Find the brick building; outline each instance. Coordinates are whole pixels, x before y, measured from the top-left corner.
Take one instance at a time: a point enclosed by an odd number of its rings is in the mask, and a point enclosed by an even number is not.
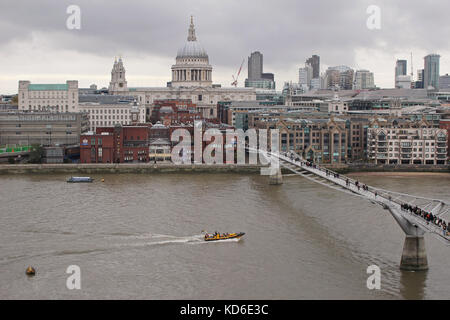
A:
[[[80,163],[117,163],[140,162],[148,162],[148,156],[149,150],[148,146],[149,134],[149,126],[123,126],[118,125],[113,128],[97,128],[95,133],[90,132],[81,136],[80,141]]]
[[[90,133],[83,134],[80,138],[80,163],[114,163],[114,137],[113,133],[107,132],[98,133],[88,132]]]
[[[448,156],[448,160],[450,160],[450,119],[441,119],[440,121],[439,128],[448,130],[447,131],[447,138]]]
[[[280,137],[280,150],[284,152],[292,150],[309,160],[320,163],[343,163],[347,161],[348,157],[347,149],[348,147],[348,131],[346,127],[346,121],[333,117],[329,119],[296,119],[292,118],[276,119],[271,119],[271,121],[256,121],[254,126],[258,129],[279,129]]]
[[[169,126],[173,124],[192,123],[196,120],[202,119],[202,113],[198,111],[196,104],[194,104],[188,99],[183,99],[179,100],[173,99],[168,99],[166,100],[158,100],[154,103],[151,111],[150,120],[153,124],[160,122],[165,126]]]
[[[368,129],[368,152],[370,161],[377,164],[446,164],[448,155],[448,137],[447,130],[424,126],[416,127],[403,128],[388,126],[390,127],[373,127]]]

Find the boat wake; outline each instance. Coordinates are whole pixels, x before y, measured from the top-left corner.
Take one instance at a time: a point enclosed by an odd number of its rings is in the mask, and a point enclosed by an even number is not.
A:
[[[197,244],[227,243],[240,241],[240,238],[235,238],[216,241],[204,241],[204,234],[199,234],[187,236],[178,236],[158,234],[110,234],[108,239],[103,239],[102,243],[98,243],[98,238],[95,242],[99,246],[93,247],[89,245],[90,241],[74,246],[68,246],[60,248],[57,250],[50,250],[31,255],[18,255],[16,254],[0,258],[0,265],[10,264],[22,260],[41,258],[48,256],[82,255],[87,254],[103,254],[112,251],[124,250],[132,248],[146,248],[156,246],[188,244],[192,245]]]
[[[235,238],[217,241],[204,241],[204,234],[200,234],[188,236],[176,236],[156,234],[148,234],[135,236],[133,238],[137,240],[151,240],[149,241],[135,243],[121,244],[118,246],[142,247],[157,246],[175,244],[200,244],[215,243],[232,242],[236,242],[240,241],[240,238]]]

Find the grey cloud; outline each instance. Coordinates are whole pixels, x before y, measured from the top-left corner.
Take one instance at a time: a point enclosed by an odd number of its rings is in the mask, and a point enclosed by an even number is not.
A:
[[[251,51],[258,50],[263,52],[267,71],[276,72],[278,68],[286,69],[303,64],[306,58],[314,53],[320,55],[322,63],[330,65],[343,64],[354,65],[354,48],[361,47],[377,50],[381,41],[387,43],[387,50],[404,50],[407,55],[412,46],[418,46],[430,51],[448,50],[446,38],[450,30],[450,26],[446,21],[450,5],[447,0],[428,2],[414,0],[406,1],[372,0],[342,1],[330,0],[308,1],[173,1],[52,1],[48,0],[13,1],[3,0],[0,9],[0,41],[4,45],[13,40],[28,41],[33,32],[39,32],[49,39],[55,48],[91,53],[102,56],[113,56],[119,53],[126,55],[143,55],[167,57],[175,57],[177,49],[186,41],[189,16],[194,14],[198,38],[208,52],[213,65],[235,68]],[[64,25],[67,18],[66,9],[69,4],[78,4],[82,12],[82,29],[78,31],[67,30]],[[371,3],[381,7],[382,29],[374,31],[366,29],[366,9]]]

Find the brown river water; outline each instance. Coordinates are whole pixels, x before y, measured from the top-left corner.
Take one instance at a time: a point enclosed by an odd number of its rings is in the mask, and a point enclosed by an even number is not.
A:
[[[450,299],[450,247],[430,234],[425,236],[429,265],[428,272],[404,272],[398,269],[405,236],[388,211],[361,198],[331,189],[300,177],[286,176],[281,186],[269,186],[267,177],[258,175],[218,174],[136,174],[94,175],[95,182],[86,184],[66,184],[67,175],[0,175],[0,299],[391,299]],[[370,185],[396,191],[444,199],[450,199],[450,174],[353,174],[352,177]],[[245,231],[245,237],[239,241],[203,242],[201,230],[227,232]],[[67,267],[75,264],[81,269],[81,290],[70,290],[66,288]],[[366,285],[367,277],[366,268],[375,264],[381,269],[381,290],[369,290]],[[24,274],[28,265],[36,267],[37,275],[30,278]]]

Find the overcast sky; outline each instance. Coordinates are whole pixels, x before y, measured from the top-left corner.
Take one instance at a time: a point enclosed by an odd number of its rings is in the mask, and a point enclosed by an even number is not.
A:
[[[213,82],[229,86],[242,60],[257,50],[264,54],[264,72],[274,72],[278,90],[282,88],[284,81],[298,82],[298,70],[313,53],[321,56],[321,72],[330,66],[347,65],[356,69],[368,69],[375,73],[375,84],[381,87],[393,87],[395,59],[407,59],[410,71],[410,53],[413,52],[414,78],[418,69],[423,67],[423,57],[431,52],[441,54],[441,74],[450,73],[450,23],[448,19],[450,4],[449,0],[300,0],[294,1],[236,0],[144,1],[92,0],[88,1],[42,0],[0,0],[0,93],[17,93],[18,80],[29,80],[34,83],[63,83],[69,79],[79,80],[79,87],[86,87],[95,82],[99,87],[108,86],[114,56],[122,55],[127,73],[128,86],[165,86],[171,77],[170,66],[174,64],[177,51],[186,41],[190,16],[194,16],[197,38],[208,53],[213,70]],[[81,30],[69,30],[66,26],[67,15],[66,10],[69,5],[78,5],[81,10]],[[370,15],[365,12],[370,5],[377,5],[381,11],[381,30],[370,30],[365,23]],[[240,87],[247,75],[246,64],[240,79]]]

